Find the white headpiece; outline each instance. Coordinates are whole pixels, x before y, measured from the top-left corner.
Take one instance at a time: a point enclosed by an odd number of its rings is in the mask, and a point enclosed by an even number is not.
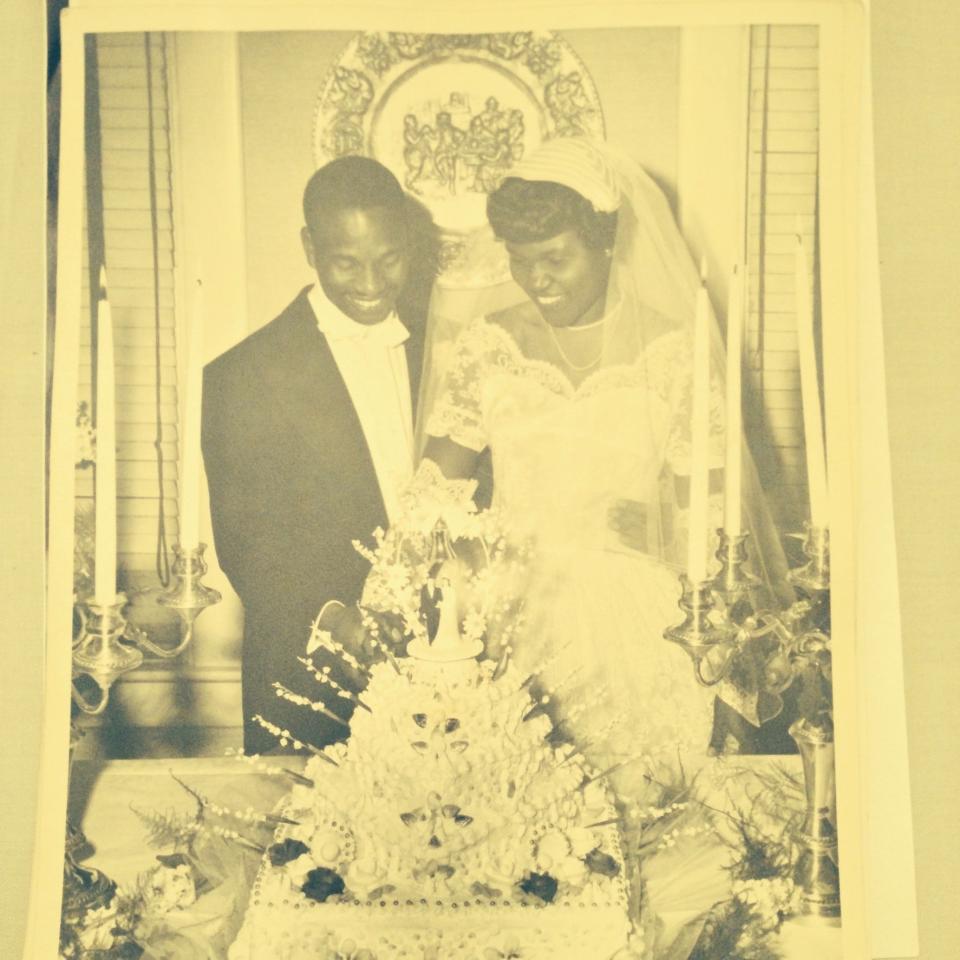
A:
[[[598,212],[612,212],[617,210],[621,202],[621,194],[610,167],[593,142],[583,138],[560,137],[543,143],[536,151],[511,169],[509,176],[529,181],[548,181],[560,184],[574,190],[589,201]]]

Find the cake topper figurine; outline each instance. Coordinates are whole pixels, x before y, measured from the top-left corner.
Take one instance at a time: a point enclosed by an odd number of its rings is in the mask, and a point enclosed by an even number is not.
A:
[[[407,644],[407,654],[419,660],[437,663],[451,663],[475,658],[484,650],[483,640],[477,638],[470,640],[462,635],[459,624],[457,591],[454,582],[456,578],[456,555],[450,542],[449,531],[441,518],[434,528],[429,574],[421,592],[421,616],[427,629],[427,637],[417,636]]]

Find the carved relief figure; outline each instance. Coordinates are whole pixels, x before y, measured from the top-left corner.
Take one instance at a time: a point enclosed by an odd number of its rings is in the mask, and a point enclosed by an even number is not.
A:
[[[421,179],[437,179],[435,153],[437,138],[437,133],[430,124],[420,125],[414,114],[407,114],[404,119],[404,149],[403,153],[406,172],[404,180],[407,188],[419,192],[417,185]]]

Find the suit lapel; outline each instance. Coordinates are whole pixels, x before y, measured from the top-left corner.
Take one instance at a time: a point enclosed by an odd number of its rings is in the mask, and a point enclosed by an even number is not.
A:
[[[340,478],[349,478],[351,498],[375,507],[385,523],[385,511],[368,445],[347,388],[326,339],[319,331],[305,290],[279,319],[277,328],[262,356],[262,373],[285,416],[312,455],[309,460],[325,467],[332,466]]]

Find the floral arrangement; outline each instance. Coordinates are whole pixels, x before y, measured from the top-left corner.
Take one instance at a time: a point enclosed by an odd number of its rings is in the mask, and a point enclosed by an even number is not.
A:
[[[189,813],[134,810],[147,828],[146,845],[171,851],[156,855],[156,863],[128,886],[116,889],[108,902],[84,910],[80,916],[63,914],[60,935],[60,957],[65,960],[204,960],[224,952],[238,929],[248,887],[265,848],[236,827],[273,826],[281,820],[271,815],[260,815],[251,809],[234,810],[215,803],[181,781],[176,780],[196,801],[195,809]]]
[[[681,956],[691,960],[778,960],[774,938],[785,920],[798,911],[800,890],[794,883],[793,874],[798,852],[792,840],[796,818],[784,819],[784,811],[803,811],[803,783],[783,767],[774,767],[770,773],[753,772],[760,789],[747,801],[748,809],[735,805],[732,812],[710,806],[693,795],[693,781],[687,781],[681,768],[675,780],[662,783],[651,781],[661,794],[644,813],[646,821],[640,828],[641,850],[660,851],[687,842],[688,837],[708,833],[721,840],[728,853],[727,869],[730,877],[730,894],[684,925],[669,945],[659,944],[652,956]],[[656,940],[653,928],[646,934],[649,942]],[[655,928],[656,917],[649,917],[648,923]]]
[[[786,918],[796,911],[798,891],[791,877],[793,862],[789,845],[760,836],[747,821],[741,821],[742,847],[737,851],[730,868],[732,876],[731,899],[716,904],[703,919],[702,930],[688,960],[775,960],[779,956],[771,941]]]

